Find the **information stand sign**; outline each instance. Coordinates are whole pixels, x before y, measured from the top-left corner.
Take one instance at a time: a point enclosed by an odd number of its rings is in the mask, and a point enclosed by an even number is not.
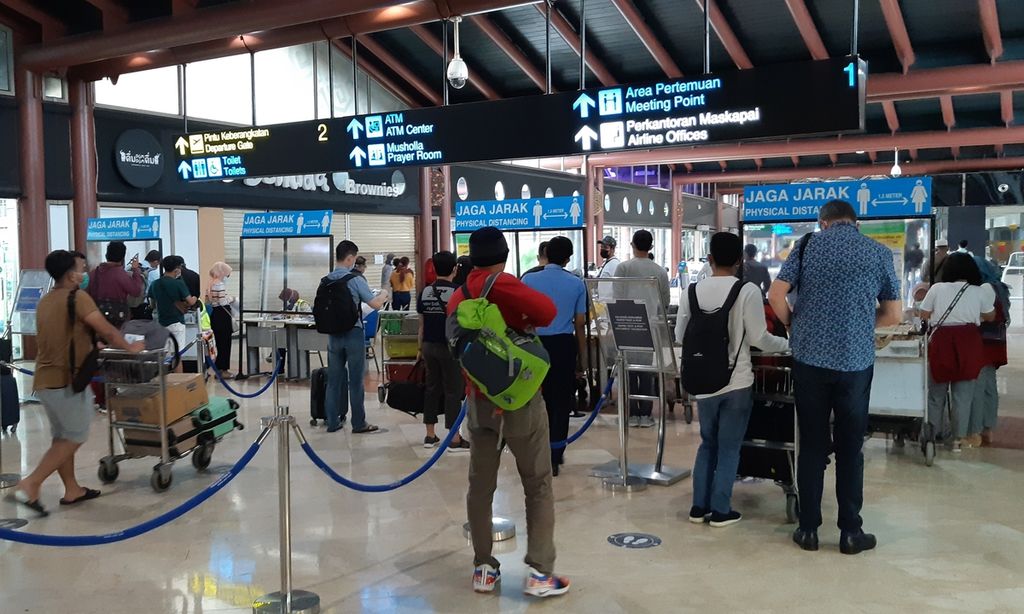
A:
[[[611,490],[628,492],[642,489],[641,484],[672,485],[689,476],[691,469],[666,467],[663,463],[666,437],[666,422],[667,412],[665,390],[677,373],[677,363],[667,316],[667,306],[663,305],[657,280],[653,278],[601,278],[586,280],[592,307],[592,329],[598,338],[606,364],[616,364],[620,438],[620,459],[592,468],[591,476],[605,478],[604,486]],[[660,412],[657,454],[654,464],[631,464],[628,460],[628,408],[630,399],[655,403]],[[631,390],[634,379],[648,383],[654,390]]]
[[[8,320],[8,327],[11,334],[24,335],[35,335],[37,331],[36,326],[36,309],[40,300],[52,287],[54,281],[45,270],[29,269],[22,271],[15,297],[14,305]]]

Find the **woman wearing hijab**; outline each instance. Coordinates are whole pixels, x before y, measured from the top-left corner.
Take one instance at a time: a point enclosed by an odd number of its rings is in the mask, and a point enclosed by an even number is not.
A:
[[[215,365],[225,378],[231,377],[230,368],[231,347],[234,328],[233,322],[234,318],[231,308],[234,298],[229,296],[227,292],[226,281],[233,272],[232,267],[224,262],[218,261],[213,264],[209,272],[210,283],[206,298],[206,303],[210,311],[211,328],[213,332],[216,345],[216,354]]]

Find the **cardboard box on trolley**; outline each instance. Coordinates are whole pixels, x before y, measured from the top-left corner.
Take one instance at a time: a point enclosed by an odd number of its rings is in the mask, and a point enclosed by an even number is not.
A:
[[[167,400],[166,425],[173,423],[209,402],[208,394],[202,374],[182,374],[174,373],[166,375],[166,396]],[[108,400],[108,407],[117,421],[159,425],[161,421],[160,414],[162,408],[160,392],[156,391],[145,394],[132,393],[112,395]]]

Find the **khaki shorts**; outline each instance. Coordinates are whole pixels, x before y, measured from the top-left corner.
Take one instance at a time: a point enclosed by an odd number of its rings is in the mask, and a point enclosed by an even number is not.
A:
[[[40,401],[50,421],[52,438],[65,440],[80,444],[87,442],[92,419],[95,414],[92,391],[87,388],[84,392],[76,393],[69,386],[61,389],[45,389],[34,391]]]

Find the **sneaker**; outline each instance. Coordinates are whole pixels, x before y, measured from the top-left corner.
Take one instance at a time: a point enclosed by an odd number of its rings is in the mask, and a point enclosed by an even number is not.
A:
[[[475,592],[482,593],[489,593],[494,591],[501,578],[500,571],[489,565],[484,564],[476,567],[473,576],[473,587]]]
[[[635,428],[640,426],[640,417],[635,417],[631,416],[628,420],[628,426],[631,427]]]
[[[952,453],[962,453],[963,444],[962,440],[956,438],[952,443]]]
[[[548,597],[561,595],[567,592],[570,586],[569,580],[563,577],[542,574],[533,568],[528,566],[529,575],[526,581],[524,589],[525,594],[537,597]]]
[[[712,512],[710,519],[710,526],[717,528],[725,527],[736,523],[740,521],[743,515],[737,511],[733,510],[724,514],[716,512]]]
[[[709,514],[709,511],[703,508],[694,505],[689,512],[689,522],[696,524],[702,524],[706,522]]]
[[[426,449],[432,449],[436,447],[440,442],[440,438],[436,436],[425,436],[423,443],[423,447]]]
[[[644,416],[639,418],[639,428],[650,428],[655,426],[656,422],[652,416]]]
[[[458,443],[453,443],[449,444],[447,451],[451,454],[461,453],[469,451],[471,446],[467,440],[463,439]]]

